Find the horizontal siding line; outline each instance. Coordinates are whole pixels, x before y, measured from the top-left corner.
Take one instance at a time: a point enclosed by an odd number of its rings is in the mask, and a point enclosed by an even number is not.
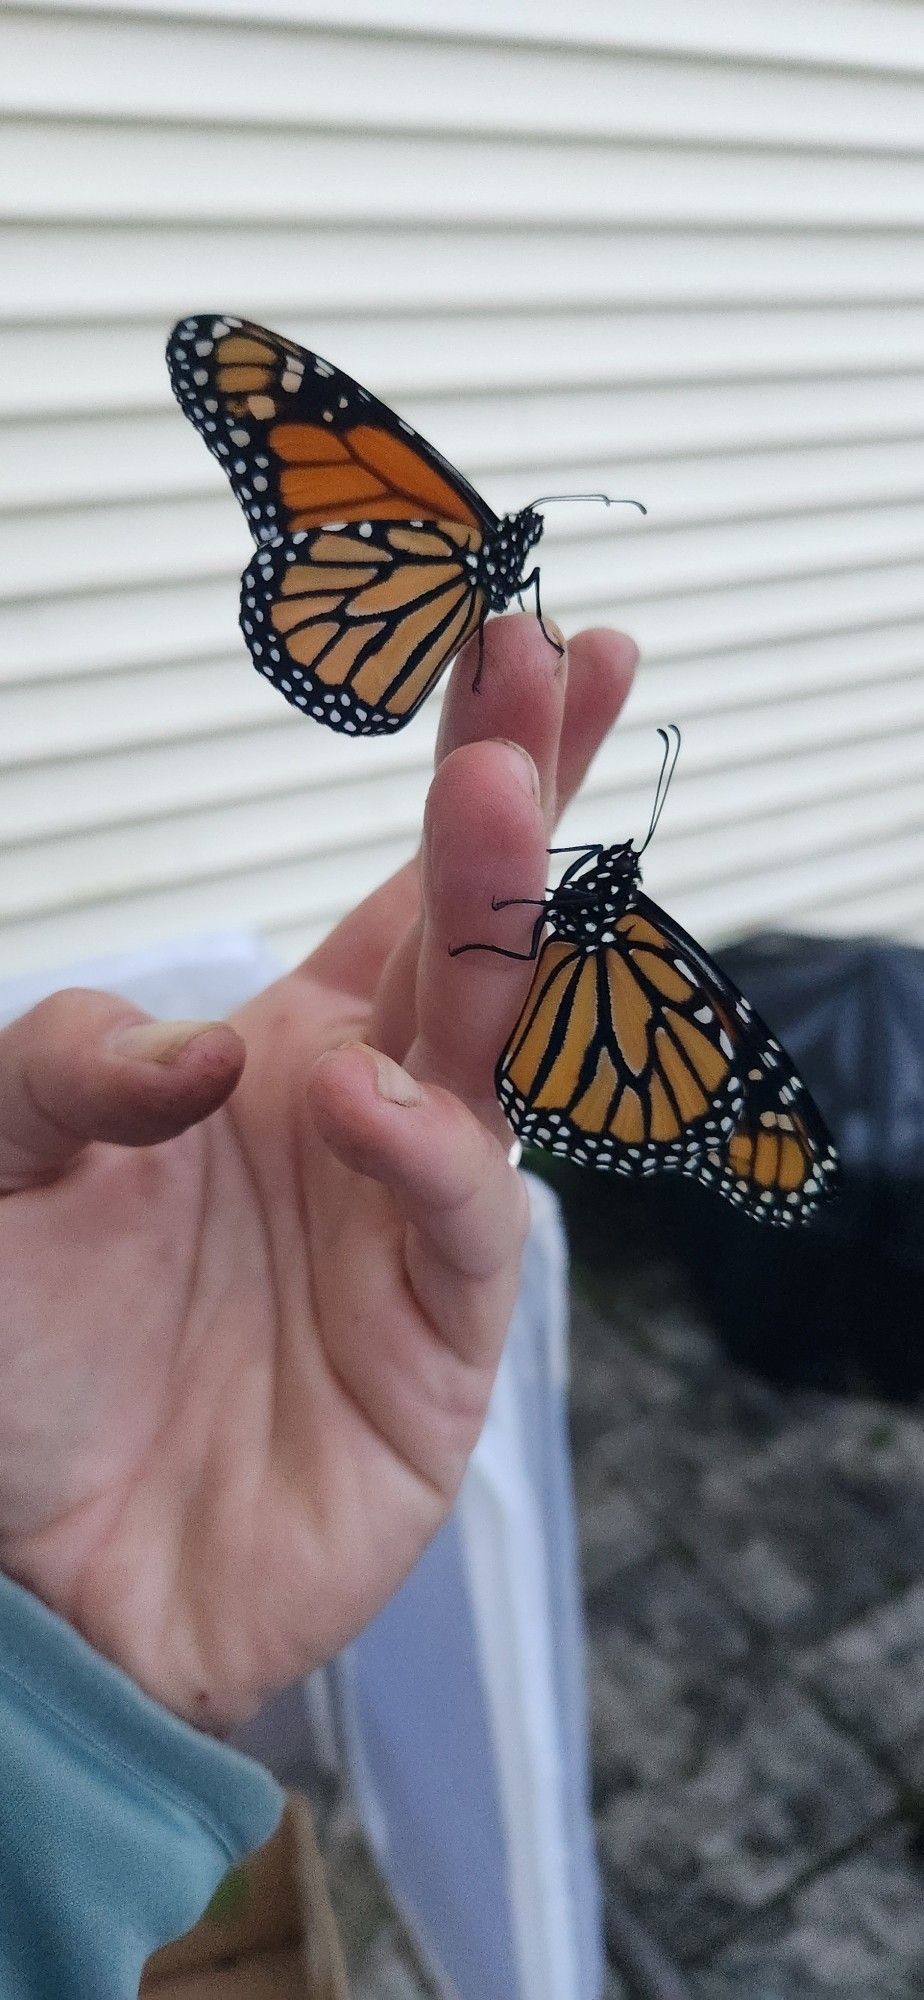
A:
[[[531,296],[520,301],[473,296],[464,304],[437,300],[432,306],[421,300],[387,302],[385,309],[389,322],[412,324],[420,319],[445,320],[454,326],[506,320],[529,322],[538,313],[548,320],[575,318],[642,318],[656,312],[666,318],[694,315],[754,312],[768,318],[802,312],[817,315],[892,306],[914,309],[924,304],[924,281],[898,283],[892,288],[885,286],[860,291],[767,293],[750,290],[688,294],[646,293],[635,298],[618,295]],[[11,334],[33,336],[53,331],[78,335],[113,329],[142,335],[156,324],[148,313],[111,313],[107,310],[95,315],[62,313],[54,315],[0,314],[0,329]],[[347,316],[356,308],[347,296],[339,303],[325,299],[324,314]],[[306,318],[303,304],[297,308],[274,308],[279,322]],[[164,342],[171,328],[170,309],[165,307]],[[668,378],[686,383],[689,376]]]
[[[391,141],[442,146],[490,146],[508,150],[580,149],[592,154],[648,151],[662,155],[687,154],[776,160],[918,162],[924,159],[924,145],[859,139],[777,138],[771,131],[737,137],[720,131],[674,134],[621,122],[617,128],[594,130],[583,126],[525,125],[447,123],[422,119],[397,123],[364,119],[360,134],[348,119],[274,119],[165,110],[126,114],[107,110],[90,111],[51,101],[4,107],[0,81],[0,116],[13,124],[36,121],[54,129],[65,124],[73,132],[118,133],[126,137],[179,131],[192,137],[210,135],[289,140],[322,139],[355,139],[357,143]]]
[[[153,233],[183,227],[210,234],[260,228],[261,216],[255,207],[191,207],[184,216],[177,206],[104,208],[85,196],[78,207],[63,199],[58,207],[49,199],[40,206],[17,208],[0,187],[0,226],[90,230],[144,228]],[[824,236],[834,233],[906,238],[914,225],[909,213],[900,212],[893,222],[885,211],[873,218],[860,214],[853,223],[842,207],[835,211],[796,203],[791,214],[776,216],[749,211],[745,200],[737,211],[726,219],[704,207],[698,211],[664,208],[651,216],[652,233],[680,234],[687,229],[750,237],[761,234]],[[468,212],[450,204],[442,219],[447,234],[460,235],[490,228],[499,232],[533,234],[539,239],[556,234],[591,233],[591,222],[582,222],[577,207],[550,212],[537,206]],[[432,232],[440,219],[433,209],[405,207],[389,211],[383,206],[334,211],[332,226],[368,231]],[[307,235],[319,228],[319,211],[307,206],[287,213],[292,230]],[[599,216],[596,234],[612,236],[628,224],[627,212],[615,207],[613,213]],[[272,227],[282,226],[274,215]]]
[[[279,0],[251,0],[251,4],[212,7],[190,0],[139,6],[73,4],[73,0],[48,0],[45,6],[5,0],[7,12],[41,21],[53,15],[115,27],[121,22],[149,21],[181,30],[184,25],[233,27],[235,33],[265,32],[267,28],[290,29],[305,37],[336,34],[338,38],[367,42],[371,37],[394,43],[466,49],[473,44],[493,52],[631,56],[681,67],[692,60],[720,70],[735,69],[742,63],[786,76],[793,70],[811,75],[903,82],[924,76],[924,57],[890,54],[890,59],[860,51],[848,58],[835,46],[819,51],[785,45],[775,52],[746,35],[712,40],[694,30],[658,37],[642,33],[636,35],[613,23],[609,32],[589,31],[574,18],[571,33],[560,33],[561,22],[538,33],[536,10],[532,9],[528,31],[513,33],[502,24],[438,21],[430,7],[420,23],[395,19],[384,23],[378,10],[352,22],[334,5],[308,16],[298,0],[280,6]],[[843,11],[830,17],[832,38],[843,32]],[[895,30],[902,16],[895,15],[888,24]]]
[[[565,299],[536,294],[519,303],[471,294],[467,306],[423,298],[387,303],[388,320],[407,324],[444,317],[453,326],[521,318],[525,325],[537,314],[550,321],[572,317],[597,318],[611,313],[629,321],[656,311],[666,319],[687,317],[692,313],[718,315],[754,311],[770,319],[801,311],[835,315],[876,306],[915,309],[924,305],[924,282],[854,291],[775,291],[773,295],[748,290],[670,295],[664,292],[630,298],[624,295],[570,294]],[[104,329],[136,334],[144,332],[146,319],[139,314],[101,312],[97,318],[75,313],[4,315],[0,307],[0,332],[23,337],[50,332],[85,336]],[[287,320],[305,315],[303,306],[297,313],[278,308],[267,310],[259,324],[270,324],[279,332]],[[325,303],[325,309],[345,317],[358,308],[347,298]],[[171,307],[164,307],[164,341],[171,326]],[[8,421],[19,421],[17,411],[11,411]],[[694,378],[673,377],[678,382]]]
[[[896,238],[917,241],[919,234],[909,219],[883,217],[874,221],[847,214],[830,219],[704,215],[701,221],[688,217],[646,217],[643,225],[628,219],[544,216],[539,223],[500,214],[488,217],[457,216],[440,221],[429,215],[399,217],[389,226],[395,235],[481,237],[485,235],[534,239],[558,238],[594,242],[626,237],[704,236],[735,240],[843,238],[849,245],[860,239],[889,242]],[[197,218],[178,211],[152,222],[148,216],[114,217],[108,213],[86,218],[59,212],[38,215],[5,213],[0,218],[0,242],[4,233],[92,232],[107,236],[150,234],[152,227],[165,236],[209,233],[248,234],[260,229],[260,219],[242,219],[238,216]],[[307,234],[343,238],[382,230],[380,217],[302,218],[281,214],[266,225],[269,232],[303,239]],[[304,303],[295,310],[303,318]]]

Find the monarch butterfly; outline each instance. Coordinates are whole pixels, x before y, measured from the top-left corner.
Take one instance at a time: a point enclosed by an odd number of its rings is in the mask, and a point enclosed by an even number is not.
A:
[[[786,1227],[808,1219],[837,1182],[837,1158],[823,1119],[789,1057],[735,985],[687,933],[640,890],[640,857],[655,830],[669,782],[667,733],[659,731],[667,746],[649,831],[644,843],[580,848],[556,887],[541,899],[529,950],[522,954],[493,944],[450,947],[452,954],[480,948],[537,964],[530,992],[494,1072],[497,1094],[510,1123],[523,1141],[584,1164],[635,1177],[672,1170],[710,1186],[752,1217]],[[512,897],[492,902],[495,910],[534,900]]]
[[[456,652],[487,618],[533,587],[539,616],[538,567],[523,577],[526,558],[544,531],[536,503],[500,520],[460,473],[402,419],[330,362],[257,325],[225,315],[186,318],[173,329],[166,352],[172,386],[184,412],[223,466],[260,547],[242,579],[241,626],[255,665],[295,706],[338,731],[373,735],[400,729],[412,718]]]

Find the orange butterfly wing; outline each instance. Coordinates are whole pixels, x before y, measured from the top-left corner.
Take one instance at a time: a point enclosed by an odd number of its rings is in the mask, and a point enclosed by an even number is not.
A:
[[[613,925],[613,943],[587,942],[551,934],[541,946],[529,995],[496,1068],[496,1087],[503,1109],[523,1141],[584,1164],[634,1177],[673,1170],[713,1188],[751,1217],[784,1226],[807,1220],[837,1184],[838,1166],[832,1141],[820,1113],[788,1056],[738,990],[693,938],[639,891]]]
[[[484,597],[473,584],[466,560],[476,539],[473,528],[441,521],[415,525],[366,519],[359,525],[303,531],[259,549],[242,578],[241,626],[256,667],[293,705],[344,734],[380,734],[400,728],[412,718],[449,661],[484,618]]]
[[[181,407],[226,472],[257,542],[335,522],[438,520],[458,523],[479,536],[498,527],[498,519],[460,473],[395,413],[333,364],[260,326],[227,316],[201,315],[178,322],[168,343],[167,358],[172,385]]]

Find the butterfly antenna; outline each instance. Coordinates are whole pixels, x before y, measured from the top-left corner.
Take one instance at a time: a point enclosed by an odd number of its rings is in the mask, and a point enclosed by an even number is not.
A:
[[[601,502],[607,505],[628,504],[638,509],[643,515],[647,514],[647,508],[639,501],[632,498],[614,497],[602,492],[558,494],[539,496],[527,504],[531,510],[547,504],[565,502]]]
[[[661,766],[657,782],[649,828],[642,846],[638,851],[639,855],[645,852],[653,837],[660,819],[678,760],[681,744],[681,733],[677,724],[670,724],[666,729],[659,727],[657,732],[664,746]]]

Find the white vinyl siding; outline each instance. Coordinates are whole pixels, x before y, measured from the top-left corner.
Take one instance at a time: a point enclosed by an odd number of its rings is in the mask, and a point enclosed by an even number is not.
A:
[[[600,487],[646,501],[646,521],[625,510],[549,508],[541,556],[544,606],[563,624],[618,622],[639,637],[644,655],[635,692],[561,838],[618,839],[645,831],[659,756],[655,725],[676,719],[685,739],[671,798],[646,864],[646,886],[709,941],[763,923],[924,937],[924,13],[897,0],[651,1],[387,0],[197,0],[96,6],[5,2],[0,32],[0,964],[9,973],[191,932],[254,924],[291,960],[413,849],[438,703],[390,743],[339,740],[296,715],[254,674],[236,628],[237,580],[251,544],[234,498],[170,395],[162,349],[172,320],[188,311],[225,310],[261,319],[326,354],[394,403],[504,510],[541,492]]]

